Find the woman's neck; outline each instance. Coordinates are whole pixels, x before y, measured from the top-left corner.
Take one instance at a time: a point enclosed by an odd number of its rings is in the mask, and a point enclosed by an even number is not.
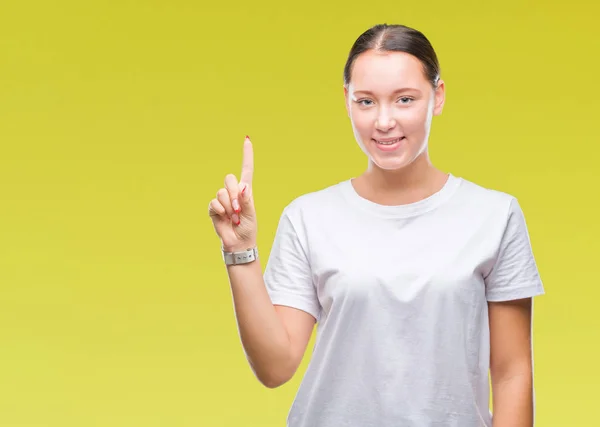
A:
[[[361,175],[352,181],[355,191],[362,197],[378,204],[385,205],[400,205],[413,203],[428,197],[441,190],[447,181],[448,175],[433,166],[425,152],[410,165],[400,170],[384,170],[373,164],[369,165],[368,169]]]

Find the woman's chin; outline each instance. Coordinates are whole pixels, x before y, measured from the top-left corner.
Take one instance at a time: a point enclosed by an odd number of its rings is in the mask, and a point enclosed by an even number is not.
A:
[[[383,158],[375,155],[371,155],[371,161],[374,165],[380,169],[388,171],[393,171],[402,169],[407,166],[411,163],[403,156],[398,156]]]

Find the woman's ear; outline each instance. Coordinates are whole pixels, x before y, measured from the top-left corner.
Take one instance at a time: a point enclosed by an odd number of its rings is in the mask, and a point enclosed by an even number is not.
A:
[[[433,115],[436,116],[441,114],[442,112],[445,101],[445,85],[444,81],[440,79],[436,88],[435,93]]]
[[[343,87],[344,93],[345,107],[349,118],[350,116],[350,107],[349,100],[350,102],[349,95],[349,91],[347,86],[345,85]]]

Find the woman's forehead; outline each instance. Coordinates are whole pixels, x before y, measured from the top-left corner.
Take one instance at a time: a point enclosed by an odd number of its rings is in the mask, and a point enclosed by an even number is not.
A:
[[[355,91],[364,90],[371,90],[375,87],[400,89],[406,86],[413,87],[420,87],[428,83],[424,73],[423,65],[415,56],[402,52],[381,52],[367,51],[358,56],[353,64],[351,84]]]
[[[385,91],[383,92],[396,91],[405,88],[421,88],[428,83],[425,76],[423,66],[419,60],[412,55],[402,52],[383,52],[367,51],[358,56],[353,65],[351,83],[353,91]]]

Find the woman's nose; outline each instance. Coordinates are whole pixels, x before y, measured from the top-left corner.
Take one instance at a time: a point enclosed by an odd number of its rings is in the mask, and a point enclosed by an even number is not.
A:
[[[393,118],[388,115],[379,115],[376,120],[375,125],[375,126],[379,131],[386,132],[393,128],[396,124],[396,122]]]

